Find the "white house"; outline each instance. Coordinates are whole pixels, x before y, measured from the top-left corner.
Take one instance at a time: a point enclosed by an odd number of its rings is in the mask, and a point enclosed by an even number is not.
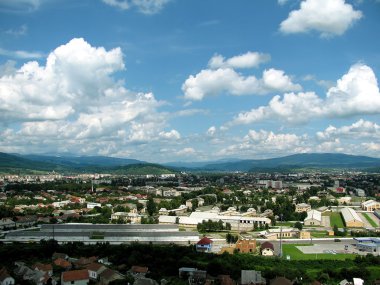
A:
[[[363,202],[361,206],[363,210],[368,211],[374,211],[380,209],[380,202],[378,202],[373,200],[370,200]]]
[[[86,208],[87,207],[88,209],[92,209],[96,207],[100,207],[102,206],[101,203],[87,202]]]
[[[89,278],[93,280],[97,280],[99,279],[99,275],[105,270],[108,268],[103,265],[104,264],[96,263],[92,263],[86,266],[89,274]]]
[[[295,212],[299,213],[303,212],[307,212],[311,210],[311,205],[306,203],[299,203],[301,204],[297,204],[295,208]]]
[[[315,225],[320,226],[322,222],[322,213],[319,211],[315,210],[311,210],[307,212],[307,216],[304,220],[304,225],[307,226]]]

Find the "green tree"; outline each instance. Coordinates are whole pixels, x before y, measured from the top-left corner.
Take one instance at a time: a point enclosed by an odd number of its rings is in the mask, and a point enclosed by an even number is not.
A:
[[[303,226],[302,223],[301,223],[297,221],[294,225],[294,228],[296,228],[300,230],[302,230]]]
[[[156,205],[152,197],[150,197],[147,202],[147,207],[146,205],[148,213],[151,216],[155,214],[157,210],[157,209]]]

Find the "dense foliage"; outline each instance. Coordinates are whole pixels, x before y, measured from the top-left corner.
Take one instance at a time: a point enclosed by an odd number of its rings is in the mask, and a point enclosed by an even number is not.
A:
[[[173,245],[161,246],[145,245],[136,243],[131,245],[111,245],[104,243],[93,245],[85,245],[81,243],[70,243],[63,245],[59,245],[52,241],[46,241],[35,244],[5,244],[0,246],[0,256],[8,258],[0,258],[0,266],[4,265],[10,268],[16,260],[23,260],[29,263],[40,261],[49,260],[54,252],[62,252],[69,253],[71,257],[90,256],[109,257],[115,268],[125,273],[132,265],[149,266],[151,277],[157,280],[178,276],[178,268],[183,267],[194,267],[205,270],[214,277],[220,274],[228,274],[236,280],[240,277],[241,270],[261,270],[264,277],[271,279],[277,276],[285,276],[291,279],[302,277],[305,283],[316,279],[330,284],[343,279],[352,277],[363,278],[366,282],[374,280],[376,273],[380,267],[380,257],[369,255],[365,257],[358,257],[354,260],[324,260],[290,261],[273,258],[267,258],[245,254],[226,254],[220,255],[200,253],[196,252],[193,246],[186,247]]]

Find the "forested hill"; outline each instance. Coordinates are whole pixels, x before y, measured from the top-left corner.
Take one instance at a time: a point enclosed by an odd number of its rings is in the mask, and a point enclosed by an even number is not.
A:
[[[10,173],[43,171],[78,172],[90,172],[125,174],[162,174],[176,172],[172,169],[190,171],[232,172],[239,171],[245,172],[252,171],[288,171],[304,169],[355,169],[380,171],[380,159],[364,156],[357,156],[344,154],[324,153],[296,154],[284,157],[265,159],[256,159],[244,160],[234,159],[230,161],[225,160],[205,163],[199,162],[168,164],[164,166],[157,164],[153,164],[133,159],[129,159],[98,156],[59,156],[25,155],[0,153],[0,172],[5,173]]]
[[[158,175],[176,172],[173,169],[155,164],[146,163],[138,160],[96,156],[88,157],[60,157],[36,155],[24,155],[26,156],[8,154],[0,152],[0,173],[29,173],[50,172],[52,171],[70,173],[96,172],[99,173],[108,173],[124,175],[130,174],[137,175],[144,175],[149,174]]]
[[[252,171],[276,169],[290,169],[311,168],[330,169],[337,168],[354,169],[373,168],[380,167],[380,159],[370,157],[331,153],[307,153],[303,154],[298,154],[277,158],[257,160],[243,160],[230,162],[210,164],[204,166],[203,169],[225,171]]]

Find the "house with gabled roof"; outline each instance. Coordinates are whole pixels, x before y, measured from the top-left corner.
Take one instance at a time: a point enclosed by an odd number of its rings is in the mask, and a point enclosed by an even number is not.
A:
[[[125,278],[125,276],[124,276],[117,271],[108,268],[99,274],[99,284],[102,285],[107,285],[111,282],[115,280],[120,280]]]
[[[273,256],[274,254],[274,247],[272,243],[268,242],[264,242],[261,246],[260,249],[261,247],[261,254],[264,256]]]
[[[131,274],[135,279],[145,277],[149,270],[148,271],[148,267],[138,266],[132,266],[130,270],[129,271]]]
[[[62,272],[61,277],[61,285],[88,285],[89,281],[89,274],[87,269],[84,269],[80,270],[74,270],[70,271]]]
[[[36,263],[32,266],[32,269],[40,271],[46,274],[50,277],[53,275],[53,268],[51,264],[47,264],[39,263],[40,262]]]
[[[62,268],[66,270],[68,270],[72,268],[72,264],[68,261],[64,259],[60,258],[53,260],[54,265],[55,265]]]
[[[88,269],[90,279],[94,280],[98,280],[99,279],[99,275],[105,270],[108,268],[102,264],[98,263],[91,263],[86,266],[87,271]]]
[[[200,240],[197,242],[196,246],[196,250],[200,252],[210,252],[212,248],[212,245],[213,241],[205,236]]]
[[[64,253],[60,253],[54,252],[52,256],[52,259],[55,260],[59,258],[66,260],[68,259],[68,255]]]

